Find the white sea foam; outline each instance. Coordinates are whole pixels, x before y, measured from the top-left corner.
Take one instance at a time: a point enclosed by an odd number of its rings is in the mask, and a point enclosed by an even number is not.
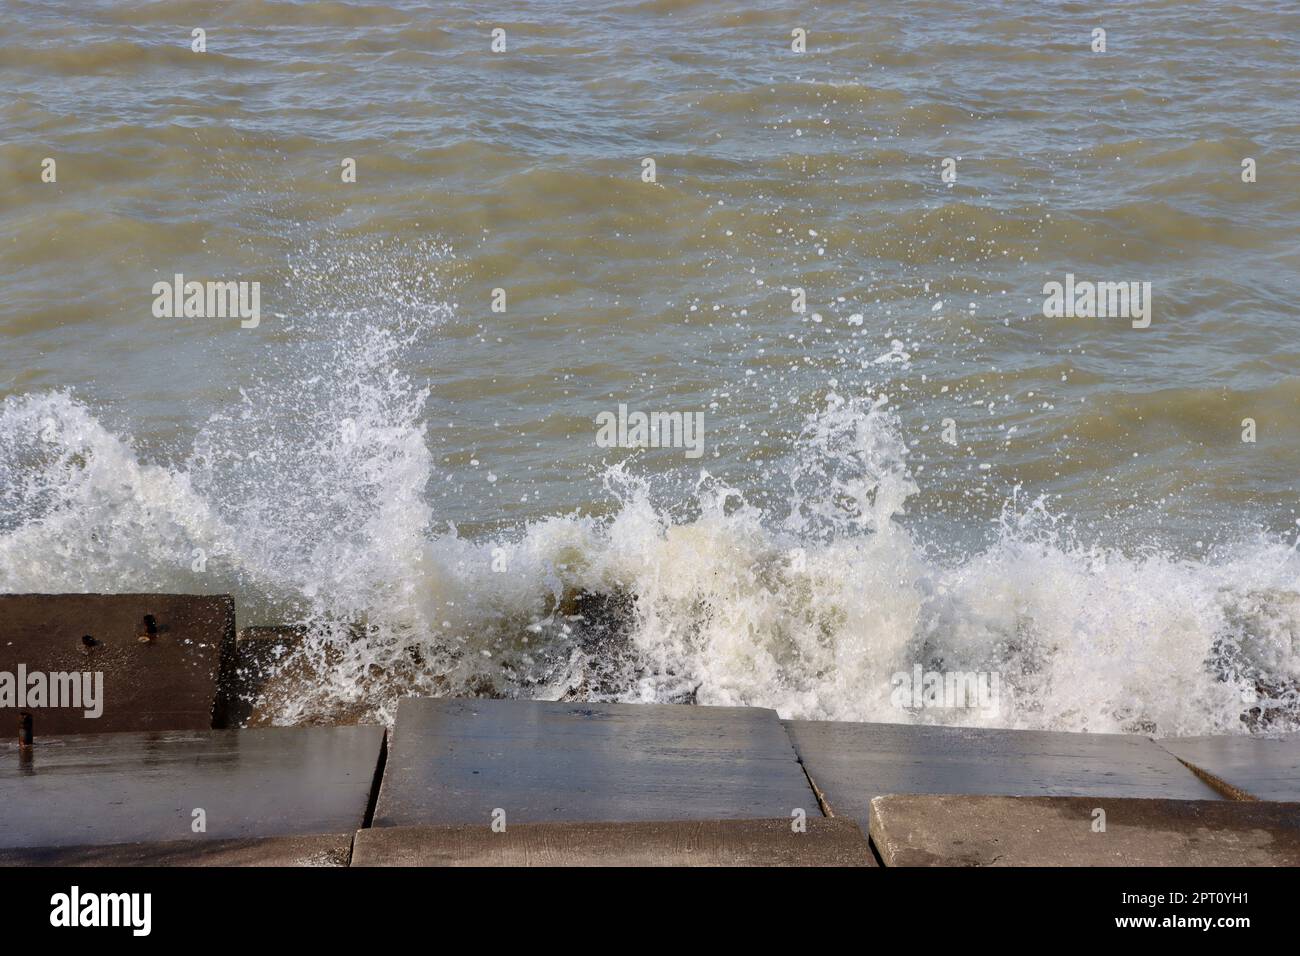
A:
[[[308,626],[319,678],[279,706],[279,719],[294,722],[337,707],[361,708],[388,719],[401,693],[590,697],[774,707],[784,716],[1179,734],[1244,732],[1253,707],[1271,729],[1300,728],[1300,556],[1286,542],[1257,536],[1199,563],[1154,552],[1140,555],[1077,545],[1041,502],[1007,507],[996,541],[957,560],[937,560],[901,519],[916,490],[899,423],[882,397],[831,397],[806,419],[779,479],[788,488],[782,513],[764,512],[717,478],[701,471],[690,502],[666,509],[649,479],[625,463],[607,470],[604,485],[615,506],[606,519],[564,514],[523,524],[497,540],[469,539],[439,524],[426,491],[437,470],[425,438],[426,392],[400,371],[412,342],[446,313],[436,286],[408,288],[380,273],[365,280],[391,294],[390,308],[333,314],[331,335],[298,337],[300,351],[203,427],[184,462],[151,463],[66,391],[9,397],[0,407],[0,591],[166,591],[234,593],[242,624],[292,622]],[[1000,674],[1001,709],[900,711],[890,703],[891,675],[924,669]],[[301,283],[310,299],[314,273],[304,266]]]
[[[897,518],[913,490],[896,424],[880,403],[833,400],[809,421],[790,457],[791,513],[766,516],[706,473],[697,484],[697,517],[677,522],[653,505],[649,483],[616,467],[606,477],[621,506],[608,520],[568,516],[529,523],[504,543],[433,533],[422,491],[432,465],[417,417],[419,395],[370,372],[363,376],[384,394],[336,393],[348,407],[318,412],[323,423],[351,410],[364,422],[358,441],[266,424],[284,411],[250,401],[209,425],[182,468],[146,464],[67,393],[10,397],[0,410],[0,475],[7,505],[0,537],[0,591],[234,591],[244,615],[275,614],[315,626],[316,646],[335,651],[327,677],[285,708],[286,721],[338,704],[368,703],[383,717],[401,692],[596,696],[772,706],[786,716],[857,720],[909,719],[1041,728],[1181,734],[1238,732],[1257,686],[1277,696],[1263,704],[1285,715],[1273,727],[1296,727],[1300,621],[1297,554],[1281,542],[1253,541],[1208,563],[1072,548],[1040,507],[1008,515],[997,544],[956,563],[932,562]],[[900,712],[890,704],[890,676],[914,666],[1001,673],[1003,710]],[[629,621],[593,636],[563,602],[577,592],[625,596]],[[204,572],[191,570],[196,547],[212,555]],[[343,633],[348,621],[367,625],[360,638]],[[365,419],[383,409],[400,409],[397,419]],[[493,570],[494,547],[506,556],[505,572]]]

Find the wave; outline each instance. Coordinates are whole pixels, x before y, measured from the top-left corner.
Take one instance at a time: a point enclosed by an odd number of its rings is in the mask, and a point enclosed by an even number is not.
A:
[[[295,269],[306,318],[290,322],[265,377],[204,425],[181,461],[154,461],[66,390],[10,396],[0,406],[0,592],[171,591],[235,593],[242,622],[301,625],[313,678],[278,706],[277,721],[317,720],[342,709],[391,720],[398,697],[411,693],[769,706],[790,717],[1179,735],[1300,729],[1300,560],[1294,544],[1260,533],[1194,561],[1154,548],[1135,554],[1077,541],[1066,518],[1039,501],[1009,500],[992,544],[943,559],[902,520],[918,493],[902,426],[882,395],[831,395],[808,412],[771,480],[786,491],[781,508],[761,507],[716,476],[700,470],[686,496],[666,497],[653,478],[624,461],[603,473],[609,507],[600,514],[556,514],[519,523],[496,537],[468,536],[438,519],[429,488],[442,479],[426,439],[429,391],[401,370],[452,312],[435,276],[442,251],[434,249],[421,268],[382,253],[345,263],[311,255]],[[895,705],[896,675],[925,671],[997,674],[1001,693],[996,708],[904,708]],[[339,290],[344,271],[361,288],[384,291],[379,298]]]

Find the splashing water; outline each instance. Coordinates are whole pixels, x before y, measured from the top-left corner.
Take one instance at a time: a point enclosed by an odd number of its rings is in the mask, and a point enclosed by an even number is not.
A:
[[[438,288],[346,262],[338,271],[387,290],[383,305],[346,312],[330,306],[336,278],[316,271],[312,255],[298,268],[306,314],[329,318],[328,335],[310,335],[304,322],[297,352],[205,425],[180,465],[150,464],[67,391],[9,397],[0,411],[0,591],[229,591],[237,596],[242,621],[289,622],[306,627],[314,678],[280,706],[279,721],[304,721],[343,708],[391,720],[397,697],[414,692],[774,706],[784,716],[853,720],[911,720],[1052,729],[1188,734],[1300,728],[1300,557],[1283,542],[1260,536],[1197,563],[1154,552],[1138,556],[1077,544],[1041,501],[1006,506],[996,542],[959,560],[934,559],[901,519],[916,490],[898,420],[884,397],[831,396],[807,418],[787,457],[785,513],[766,513],[720,479],[701,471],[685,516],[655,503],[653,481],[623,463],[603,475],[614,509],[604,518],[574,514],[524,522],[494,541],[440,529],[426,490],[437,473],[426,439],[427,392],[401,371],[408,351],[451,313]],[[926,669],[998,673],[1003,695],[996,714],[978,710],[900,710],[891,702],[891,677],[919,665]]]

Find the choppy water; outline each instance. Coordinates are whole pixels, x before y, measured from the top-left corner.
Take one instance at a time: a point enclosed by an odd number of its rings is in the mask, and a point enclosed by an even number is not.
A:
[[[949,2],[783,4],[724,0],[580,3],[7,2],[0,31],[0,333],[0,590],[231,590],[245,623],[306,622],[331,661],[329,677],[284,710],[287,721],[358,703],[386,717],[403,690],[770,705],[787,715],[1169,733],[1300,727],[1300,346],[1293,299],[1300,256],[1300,10],[1290,1],[1113,4]],[[892,707],[890,675],[915,666],[1000,674],[999,712]],[[154,317],[152,284],[173,277],[261,282],[261,320]],[[1044,282],[1079,279],[1152,283],[1151,327],[1120,318],[1044,318]],[[619,408],[704,414],[704,450],[599,448],[596,417]],[[792,29],[807,30],[807,53],[790,51]],[[193,28],[206,30],[207,53],[190,51]],[[43,158],[57,160],[57,182],[41,182]],[[1094,27],[1107,30],[1106,53],[1090,50]],[[341,182],[342,159],[356,160],[357,182]]]

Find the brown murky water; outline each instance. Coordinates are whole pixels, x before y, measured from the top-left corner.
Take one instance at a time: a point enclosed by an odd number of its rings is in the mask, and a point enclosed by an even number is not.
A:
[[[1096,729],[1229,730],[1254,707],[1293,713],[1299,669],[1300,338],[1296,334],[1300,13],[1291,2],[1111,5],[948,2],[794,4],[711,2],[550,3],[13,2],[0,29],[0,264],[0,589],[232,591],[248,621],[369,622],[328,693],[388,704],[375,675],[507,693],[764,703],[807,716],[896,718],[889,678],[915,664],[1000,673],[1004,708],[916,718]],[[260,282],[258,318],[155,315],[155,282]],[[597,420],[626,410],[703,416],[699,447],[602,448]],[[1144,315],[1045,316],[1046,283],[1150,283]],[[631,599],[632,623],[616,649],[559,613],[582,591]]]

